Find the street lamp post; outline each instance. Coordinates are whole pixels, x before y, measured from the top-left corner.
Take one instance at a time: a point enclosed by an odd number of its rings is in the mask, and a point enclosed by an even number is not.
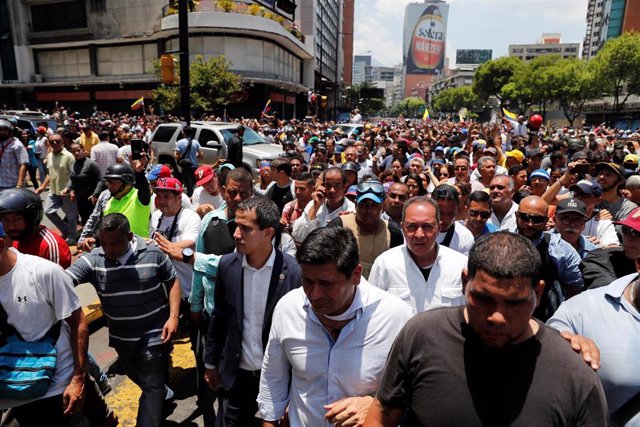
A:
[[[181,112],[186,122],[187,126],[190,125],[191,114],[190,97],[189,59],[188,20],[188,0],[179,0],[178,4],[179,38],[180,60],[180,84],[181,106]]]

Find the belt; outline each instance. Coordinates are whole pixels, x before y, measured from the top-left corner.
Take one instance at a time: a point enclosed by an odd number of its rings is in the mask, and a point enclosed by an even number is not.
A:
[[[246,376],[250,376],[254,377],[259,378],[261,374],[261,370],[250,371],[248,370],[239,369],[239,373],[243,374]]]

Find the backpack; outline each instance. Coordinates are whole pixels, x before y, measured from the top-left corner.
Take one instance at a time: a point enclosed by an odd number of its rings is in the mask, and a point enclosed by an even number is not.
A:
[[[56,372],[57,354],[55,346],[60,333],[61,322],[56,323],[41,340],[33,342],[25,341],[13,326],[8,324],[6,311],[0,304],[0,398],[7,399],[31,399],[41,397],[47,392]]]

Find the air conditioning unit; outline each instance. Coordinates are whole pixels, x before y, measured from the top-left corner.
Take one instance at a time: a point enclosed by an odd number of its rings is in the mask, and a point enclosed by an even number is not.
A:
[[[37,83],[43,83],[44,81],[44,76],[41,74],[34,74],[31,79],[32,82]]]

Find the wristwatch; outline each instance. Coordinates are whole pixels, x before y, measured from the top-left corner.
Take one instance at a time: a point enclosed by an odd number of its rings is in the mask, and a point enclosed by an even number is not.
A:
[[[191,248],[185,248],[182,250],[183,262],[189,264],[194,254],[194,250]]]

